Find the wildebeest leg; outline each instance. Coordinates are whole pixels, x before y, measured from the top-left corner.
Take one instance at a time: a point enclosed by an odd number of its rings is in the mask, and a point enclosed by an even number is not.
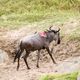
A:
[[[54,64],[55,63],[56,65],[56,63],[53,57],[52,56],[51,51],[50,53],[49,47],[46,47],[46,49],[48,52],[48,53],[50,56]]]
[[[18,62],[17,69],[17,72],[20,66],[19,62],[20,58],[18,58]]]
[[[28,66],[27,59],[28,55],[29,57],[29,53],[26,49],[26,53],[23,57],[25,63],[28,69],[30,69],[30,67]]]
[[[38,50],[37,55],[37,63],[36,67],[39,68],[39,62],[40,54],[40,50]]]
[[[51,48],[51,54],[53,52],[53,48]]]

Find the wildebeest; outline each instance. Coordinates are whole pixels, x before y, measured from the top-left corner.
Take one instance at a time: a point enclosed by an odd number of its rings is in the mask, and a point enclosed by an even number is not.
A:
[[[28,55],[29,57],[30,52],[38,50],[37,57],[38,57],[37,62],[37,67],[39,67],[38,63],[39,61],[39,57],[41,56],[39,56],[41,48],[42,49],[46,49],[54,64],[55,63],[56,63],[53,57],[52,56],[51,52],[49,48],[49,44],[54,40],[55,40],[57,44],[60,44],[60,31],[59,33],[60,29],[56,30],[51,29],[52,27],[49,28],[49,29],[43,32],[36,33],[32,35],[27,36],[21,39],[20,42],[18,49],[15,51],[15,55],[16,54],[14,58],[14,62],[15,62],[17,58],[18,60],[17,71],[19,68],[19,63],[20,57],[24,50],[26,51],[26,53],[23,57],[25,63],[28,69],[30,69],[30,67],[28,66],[27,59]]]

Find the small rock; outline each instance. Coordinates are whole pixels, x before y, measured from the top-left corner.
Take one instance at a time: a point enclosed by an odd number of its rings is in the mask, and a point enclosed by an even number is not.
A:
[[[9,58],[8,54],[4,51],[0,49],[0,63],[3,63],[8,61],[9,59]]]

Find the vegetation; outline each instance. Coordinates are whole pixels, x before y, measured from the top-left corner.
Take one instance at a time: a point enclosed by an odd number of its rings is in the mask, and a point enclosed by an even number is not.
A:
[[[64,74],[60,75],[62,74],[52,75],[53,74],[49,75],[42,76],[40,80],[77,80],[78,72],[74,72],[72,73]]]
[[[45,20],[49,20],[47,21],[51,20],[53,22],[60,22],[58,21],[62,22],[63,21],[68,20],[68,18],[75,16],[75,17],[79,15],[80,7],[80,0],[0,0],[0,27],[7,27],[7,26],[12,28],[13,27],[16,25],[19,26],[17,25],[22,25],[34,22],[39,22]]]
[[[0,0],[0,27],[11,28],[9,29],[18,28],[22,26],[30,24],[31,25],[36,24],[37,28],[42,29],[43,29],[49,26],[50,25],[54,24],[55,26],[55,24],[60,25],[69,20],[72,18],[75,19],[80,18],[80,0]],[[73,40],[77,38],[79,40],[80,40],[79,37],[79,29],[78,29],[80,26],[77,26],[74,32],[73,30],[65,39],[67,38]],[[63,30],[62,35],[64,35],[64,31]]]

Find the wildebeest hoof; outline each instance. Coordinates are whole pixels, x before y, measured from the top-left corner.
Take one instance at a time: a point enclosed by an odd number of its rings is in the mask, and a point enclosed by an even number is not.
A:
[[[29,66],[28,69],[31,69]]]
[[[17,72],[19,69],[20,68],[17,68]]]
[[[57,64],[55,61],[54,64]]]
[[[38,64],[36,67],[39,68]]]

